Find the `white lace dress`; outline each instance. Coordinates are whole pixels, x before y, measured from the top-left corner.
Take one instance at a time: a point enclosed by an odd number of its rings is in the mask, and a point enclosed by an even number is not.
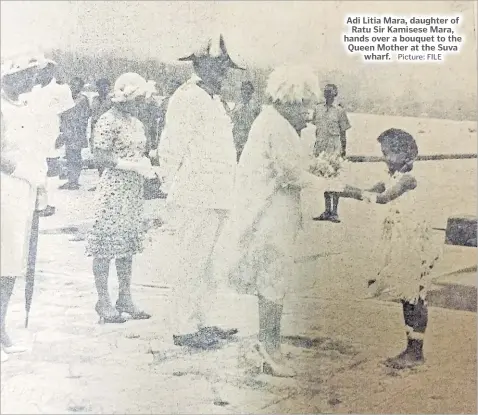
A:
[[[383,207],[389,211],[383,223],[382,234],[376,249],[377,258],[380,262],[380,270],[376,278],[376,282],[371,285],[372,295],[381,299],[396,300],[403,300],[414,303],[420,298],[425,299],[427,290],[430,284],[430,271],[440,256],[440,248],[433,244],[430,224],[426,221],[417,217],[417,191],[412,189]],[[387,187],[392,186],[400,180],[402,174],[396,174],[391,179]]]

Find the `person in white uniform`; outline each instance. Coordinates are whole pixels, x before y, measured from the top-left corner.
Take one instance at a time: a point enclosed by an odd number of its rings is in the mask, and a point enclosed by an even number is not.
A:
[[[223,36],[219,35],[210,39],[196,52],[180,61],[193,61],[194,75],[175,92],[170,99],[164,128],[157,152],[169,206],[173,209],[176,222],[177,253],[170,264],[169,274],[175,297],[175,325],[174,344],[178,346],[207,347],[236,333],[235,329],[228,330],[220,327],[211,318],[212,307],[216,302],[216,282],[211,276],[211,255],[220,232],[224,220],[231,206],[230,201],[234,184],[236,162],[236,152],[232,131],[233,126],[220,95],[222,85],[229,69],[241,69],[232,60],[227,51]]]
[[[45,169],[45,161],[34,142],[35,124],[33,113],[20,95],[28,93],[32,88],[35,71],[38,65],[38,59],[27,56],[18,56],[2,63],[1,120],[2,133],[1,140],[1,262],[0,277],[1,299],[0,303],[1,351],[1,362],[5,362],[10,354],[24,352],[26,349],[13,343],[6,331],[6,316],[16,279],[26,277],[31,267],[31,262],[35,260],[35,255],[30,255],[30,241],[33,234],[39,230],[33,225],[35,208],[42,209],[46,206],[41,200],[37,200],[37,191],[42,184],[42,173]]]
[[[39,214],[42,216],[52,216],[55,212],[55,208],[53,204],[53,198],[57,185],[52,178],[58,175],[59,161],[59,150],[55,148],[55,143],[60,133],[60,114],[74,107],[74,102],[68,85],[62,85],[58,84],[55,76],[56,63],[50,60],[45,60],[36,77],[36,84],[28,95],[29,106],[34,112],[36,117],[38,132],[36,138],[39,142],[44,153],[48,168],[45,179],[48,198],[48,206]]]

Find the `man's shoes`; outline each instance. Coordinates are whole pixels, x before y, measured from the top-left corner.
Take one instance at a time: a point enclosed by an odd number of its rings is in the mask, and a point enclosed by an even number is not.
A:
[[[218,342],[216,337],[200,331],[195,333],[182,335],[173,335],[174,346],[186,347],[200,349],[206,349],[213,348]]]
[[[52,206],[48,205],[45,209],[39,211],[38,213],[40,217],[48,217],[54,215],[56,211],[56,208]]]
[[[341,222],[339,217],[337,213],[335,213],[328,211],[324,211],[320,216],[316,217],[313,218],[314,221],[329,221],[335,223],[339,223]]]
[[[75,184],[69,183],[67,182],[59,187],[60,190],[78,190],[80,186],[78,185],[80,184]]]
[[[216,337],[217,339],[224,340],[230,339],[233,336],[238,333],[238,329],[222,329],[216,326],[211,326],[207,327],[200,328],[200,332],[212,337]]]

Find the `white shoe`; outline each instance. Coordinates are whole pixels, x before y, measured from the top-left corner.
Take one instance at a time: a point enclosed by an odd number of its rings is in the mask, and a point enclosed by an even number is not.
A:
[[[3,347],[1,350],[0,348],[1,352],[1,363],[3,363],[7,361],[8,361],[9,357],[7,353],[5,351],[4,353]]]
[[[4,346],[3,345],[2,350],[7,354],[16,354],[23,353],[29,350],[28,349],[28,348],[24,346],[18,345],[13,345],[8,347]]]

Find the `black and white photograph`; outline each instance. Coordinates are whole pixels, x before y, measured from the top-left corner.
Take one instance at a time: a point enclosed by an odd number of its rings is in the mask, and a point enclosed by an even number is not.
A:
[[[477,107],[478,9],[476,1],[98,1],[1,1],[1,255],[0,260],[1,414],[458,414],[477,414]]]

